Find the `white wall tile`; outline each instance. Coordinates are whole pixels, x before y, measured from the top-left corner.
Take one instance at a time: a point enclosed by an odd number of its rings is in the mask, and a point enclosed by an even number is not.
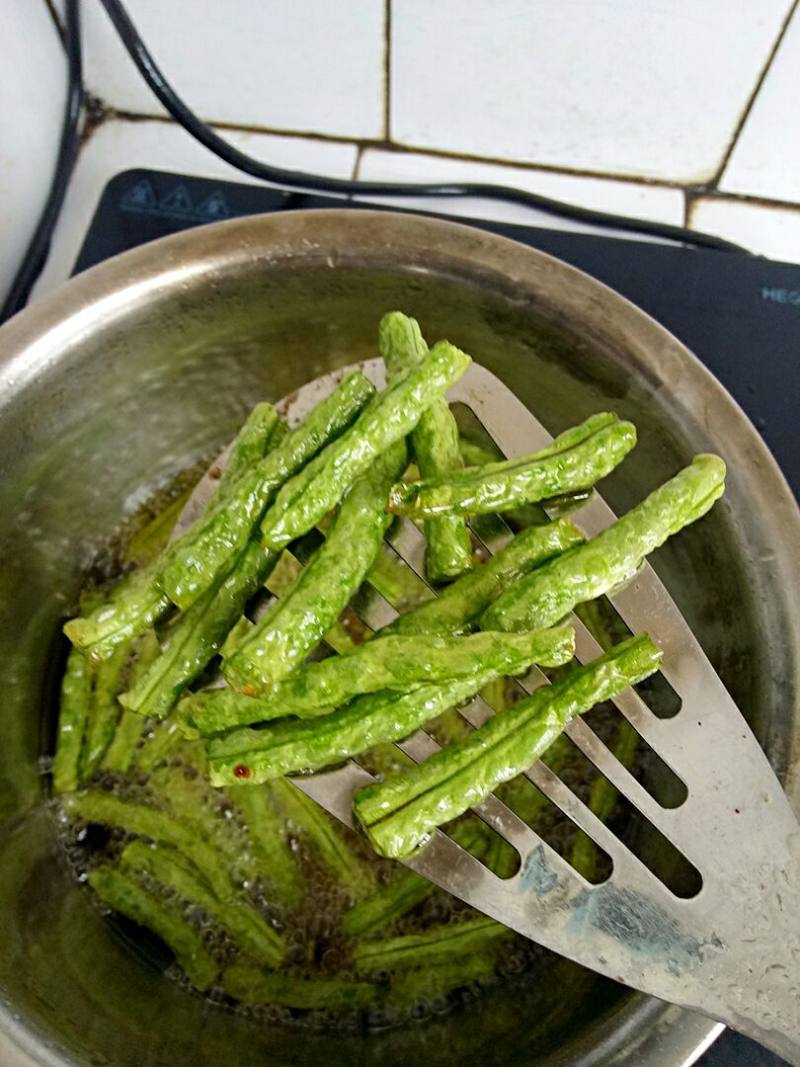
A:
[[[645,184],[563,174],[417,154],[368,150],[361,156],[358,177],[367,180],[428,181],[476,181],[510,185],[574,204],[638,218],[652,219],[680,225],[683,221],[683,194],[678,190]],[[489,219],[554,228],[606,233],[586,224],[546,214],[521,205],[476,198],[452,198],[437,200],[418,198],[379,198],[377,202],[413,209],[441,212],[458,216]]]
[[[125,170],[138,167],[148,167],[199,176],[218,177],[251,184],[262,184],[236,170],[206,150],[175,124],[156,120],[137,121],[113,120],[102,124],[82,150],[70,186],[47,265],[33,294],[37,297],[61,284],[70,274],[103,189],[112,177]],[[354,166],[357,151],[353,145],[252,133],[226,131],[222,134],[243,151],[278,165],[342,177],[350,177]]]
[[[384,8],[382,0],[339,0],[335,3],[299,0],[125,0],[130,15],[163,71],[194,110],[207,120],[352,137],[379,137],[383,131]],[[124,51],[99,2],[83,4],[86,77],[89,88],[118,109],[151,115],[164,113]]]
[[[693,228],[716,234],[734,241],[754,252],[778,260],[800,264],[800,209],[789,208],[783,209],[718,198],[703,198],[693,204],[690,215],[690,223]]]
[[[597,0],[496,0],[394,0],[392,11],[392,138],[404,144],[476,155],[597,171],[690,181],[707,180],[717,168],[788,11],[790,0],[618,0],[602,3]]]
[[[64,53],[44,0],[0,0],[0,232],[2,236],[2,252],[0,256],[0,300],[4,297],[30,238],[46,197],[53,171],[66,93],[66,65]]]
[[[797,104],[800,87],[800,9],[794,15],[732,154],[720,185],[725,190],[800,203],[800,109]]]

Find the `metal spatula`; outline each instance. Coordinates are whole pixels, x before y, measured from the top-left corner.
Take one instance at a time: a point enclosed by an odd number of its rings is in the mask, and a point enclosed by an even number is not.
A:
[[[568,736],[599,771],[700,873],[703,888],[691,899],[676,897],[543,762],[530,768],[526,777],[611,858],[613,872],[603,884],[592,885],[496,797],[489,797],[475,812],[518,851],[522,863],[514,877],[502,880],[441,832],[407,865],[453,895],[523,935],[595,971],[644,992],[719,1020],[767,1045],[794,1064],[800,1064],[800,827],[762,750],[663,585],[647,565],[630,586],[613,597],[613,605],[633,633],[648,631],[665,652],[662,674],[682,702],[673,718],[659,719],[632,689],[615,700],[617,708],[689,789],[685,802],[675,808],[663,808],[579,717],[567,729]],[[506,456],[530,453],[547,445],[552,438],[523,405],[494,375],[474,363],[450,394],[451,401],[466,404]],[[295,779],[297,785],[331,814],[351,826],[351,795],[372,777],[353,761],[338,770]],[[291,424],[296,423],[341,380],[342,371],[312,381],[278,406]],[[403,520],[388,536],[393,550],[424,579],[424,538],[413,524]],[[577,524],[592,537],[616,517],[597,496],[577,516]],[[181,520],[182,529],[202,510],[217,481],[207,476],[188,503]],[[396,612],[376,594],[362,613],[373,630],[391,621]],[[399,747],[418,762],[437,749],[436,742],[421,730]],[[601,651],[587,629],[575,618],[578,659],[588,662]],[[460,713],[475,727],[494,712],[478,697]],[[382,360],[358,365],[379,387],[385,383]],[[529,689],[546,680],[534,671],[521,683]]]

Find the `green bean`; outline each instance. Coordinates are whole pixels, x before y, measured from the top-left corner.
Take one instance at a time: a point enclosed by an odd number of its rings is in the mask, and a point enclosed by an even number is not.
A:
[[[81,756],[92,696],[93,675],[91,664],[80,650],[73,647],[70,651],[62,680],[57,740],[52,772],[54,793],[59,794],[75,790],[81,782]]]
[[[208,740],[209,774],[212,785],[223,785],[244,778],[253,783],[265,781],[293,772],[318,769],[359,754],[378,744],[402,739],[447,709],[471,697],[492,678],[505,673],[521,673],[540,655],[542,634],[531,634],[519,645],[505,650],[502,659],[482,668],[478,663],[474,674],[442,683],[421,686],[405,694],[389,690],[365,695],[332,713],[312,720],[292,721],[261,729],[241,728]],[[574,634],[567,628],[546,639],[556,641],[563,657],[571,656]]]
[[[392,976],[390,995],[391,1003],[408,1006],[420,1001],[429,1001],[446,995],[454,990],[493,975],[496,968],[496,961],[493,955],[484,953],[459,958],[450,962],[433,966],[425,965],[421,967],[402,971]]]
[[[134,835],[148,838],[175,848],[186,856],[209,883],[217,896],[222,900],[233,899],[234,890],[225,864],[216,850],[208,844],[202,833],[198,833],[196,828],[163,811],[128,801],[107,793],[87,791],[72,794],[64,799],[64,807],[67,814],[90,822],[119,828]]]
[[[412,449],[421,477],[426,479],[446,476],[463,468],[459,447],[458,429],[446,399],[439,396],[423,414],[411,434]],[[433,581],[452,579],[469,570],[473,563],[471,539],[463,520],[454,515],[425,521],[424,528],[427,545],[426,565],[429,578]],[[379,350],[385,361],[389,381],[394,380],[422,362],[429,351],[415,320],[399,312],[390,312],[381,319],[379,330]]]
[[[153,585],[157,564],[155,563],[129,574],[112,589],[106,601],[87,616],[70,620],[62,629],[71,642],[94,660],[107,660],[119,645],[139,636],[168,613],[171,606],[169,599]]]
[[[418,519],[429,519],[438,516],[495,513],[569,492],[589,488],[615,468],[636,443],[636,427],[610,413],[600,413],[559,435],[550,446],[536,453],[411,483],[399,483],[392,488],[389,499],[389,510]]]
[[[293,853],[288,843],[285,829],[278,817],[267,786],[255,787],[238,784],[227,789],[227,796],[242,814],[256,860],[275,890],[279,899],[287,904],[296,902],[302,890],[302,878]]]
[[[640,636],[617,646],[609,653],[531,695],[490,720],[460,744],[448,747],[405,773],[358,791],[354,798],[354,812],[378,853],[396,859],[410,854],[426,840],[431,831],[481,801],[502,782],[507,781],[535,762],[574,717],[656,671],[662,654],[648,637]]]
[[[108,747],[112,741],[122,711],[117,697],[123,687],[122,676],[131,652],[130,641],[116,646],[110,658],[102,661],[96,671],[86,730],[86,739],[82,755],[81,780],[86,780],[99,768]]]
[[[226,578],[218,581],[178,620],[168,636],[162,653],[135,685],[119,698],[123,706],[146,717],[162,718],[172,710],[182,693],[202,672],[219,650],[230,629],[241,615],[246,604],[263,582],[269,569],[275,564],[277,557],[264,551],[258,544],[249,543]]]
[[[633,578],[647,555],[674,534],[706,513],[724,491],[725,464],[714,455],[696,456],[693,462],[596,537],[524,578],[508,589],[482,616],[481,625],[491,629],[510,630],[550,625],[567,615],[578,604],[614,590]]]
[[[373,887],[373,879],[367,867],[359,860],[330,817],[295,785],[287,779],[277,779],[269,784],[268,788],[277,805],[289,821],[310,843],[317,858],[334,876],[341,887],[347,890],[352,899],[359,899]]]
[[[206,590],[244,548],[279,487],[350,424],[375,390],[369,381],[358,371],[347,377],[333,393],[319,403],[300,425],[290,431],[277,447],[236,479],[227,495],[210,507],[190,529],[172,545],[156,576],[158,587],[184,611]]]
[[[339,501],[350,486],[382,453],[401,440],[414,428],[423,412],[463,374],[471,359],[448,342],[439,342],[420,364],[371,400],[353,425],[335,442],[328,446],[298,475],[286,483],[264,520],[261,529],[263,542],[275,551],[297,537],[313,528]]]
[[[144,873],[156,882],[174,891],[188,904],[202,908],[231,938],[235,944],[260,962],[271,967],[278,967],[286,956],[286,948],[282,938],[253,907],[242,901],[228,901],[221,903],[206,884],[173,850],[158,846],[150,846],[141,841],[133,841],[124,848],[120,861],[122,870],[135,876]]]
[[[218,974],[217,964],[204,945],[201,934],[188,924],[176,906],[161,900],[114,867],[100,866],[89,873],[88,881],[103,902],[115,911],[154,931],[170,948],[175,954],[177,961],[195,988],[203,992],[211,986]]]
[[[135,758],[135,764],[138,770],[144,773],[149,773],[163,761],[174,746],[184,739],[178,722],[170,718],[156,723],[145,735],[144,741]]]
[[[365,1008],[375,1004],[379,993],[372,984],[348,981],[337,978],[319,977],[305,978],[283,973],[274,973],[244,961],[235,963],[226,969],[223,975],[223,987],[227,995],[246,1003],[257,1004],[274,1004],[296,1009],[316,1009],[343,1010]]]
[[[389,521],[384,506],[388,485],[405,463],[405,444],[398,442],[355,484],[345,498],[329,535],[290,591],[224,662],[223,673],[230,684],[252,695],[273,685],[296,668],[336,621],[359,586],[377,554]]]
[[[403,870],[388,884],[379,888],[376,892],[358,903],[344,913],[341,924],[342,932],[349,937],[364,937],[378,930],[384,930],[399,917],[406,914],[437,890],[435,884],[409,870]],[[477,858],[481,858],[485,852],[487,841],[486,828],[477,818],[471,818],[457,825],[450,835],[460,846]]]
[[[568,662],[574,650],[574,635],[568,627],[526,635],[523,640],[514,642],[489,631],[460,637],[442,636],[381,636],[342,655],[307,664],[262,698],[250,697],[224,689],[197,694],[182,704],[182,713],[201,734],[208,735],[236,726],[293,715],[303,718],[316,717],[342,705],[357,695],[387,689],[407,691],[424,684],[431,684],[473,676],[477,670],[490,669],[502,672],[513,669],[523,651],[541,665],[554,667]]]
[[[113,738],[101,762],[101,769],[119,773],[127,772],[135,759],[138,746],[145,728],[142,716],[125,708],[120,718]],[[151,630],[138,639],[134,653],[135,657],[129,680],[130,687],[134,689],[138,681],[146,672],[161,652],[160,645],[155,631]]]
[[[217,499],[221,501],[228,496],[241,474],[258,462],[273,445],[272,435],[277,431],[283,439],[282,424],[275,408],[267,402],[261,402],[253,408],[235,439],[221,475],[217,489]]]
[[[399,618],[382,630],[380,634],[457,634],[467,629],[492,601],[526,574],[546,561],[583,541],[582,533],[566,519],[555,523],[522,531],[503,549],[490,559],[442,590],[440,595]]]
[[[460,958],[468,958],[483,951],[497,941],[513,937],[513,931],[490,918],[481,916],[417,934],[408,934],[380,940],[363,940],[354,947],[352,955],[357,972],[383,971],[448,964]]]

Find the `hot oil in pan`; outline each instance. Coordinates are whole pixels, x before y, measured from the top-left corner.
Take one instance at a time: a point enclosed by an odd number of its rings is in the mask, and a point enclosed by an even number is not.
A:
[[[301,890],[291,904],[279,903],[267,878],[244,876],[240,886],[246,900],[282,935],[288,950],[283,972],[299,979],[321,977],[369,984],[374,992],[374,1004],[356,1009],[298,1009],[276,1004],[248,1005],[228,998],[219,984],[204,995],[211,1001],[268,1023],[299,1025],[315,1029],[376,1030],[399,1026],[449,1012],[510,982],[540,982],[552,968],[552,955],[526,939],[510,934],[489,945],[481,962],[474,951],[437,984],[434,968],[359,971],[352,950],[365,939],[346,937],[341,923],[353,903],[351,892],[330,875],[314,843],[273,796],[291,859],[299,873]],[[243,815],[227,793],[208,786],[198,768],[197,749],[184,743],[167,752],[148,774],[136,770],[123,775],[97,772],[89,785],[122,798],[163,808],[169,804],[171,789],[190,799],[233,845],[241,869],[246,871],[251,842]],[[575,827],[530,784],[520,779],[504,786],[499,795],[590,882],[602,882],[611,871],[607,857],[587,841],[581,841]],[[478,916],[470,907],[435,888],[409,910],[369,931],[370,939],[442,931]],[[99,863],[115,863],[131,837],[120,830],[63,822],[63,844],[71,867],[80,882]],[[153,934],[116,915],[108,915],[109,924],[131,951],[188,988],[188,982],[167,948]],[[127,547],[142,524],[177,497],[197,477],[198,466],[133,517],[104,553],[98,573],[107,579],[127,556]],[[407,873],[404,868],[375,856],[363,838],[330,819],[334,832],[366,873],[373,887],[360,897],[379,892]],[[547,754],[551,767],[586,801],[591,803],[598,776],[568,741]],[[219,925],[197,906],[183,906],[184,919],[198,930],[222,969],[241,954]],[[516,871],[517,857],[497,836],[483,826],[483,861],[506,877]],[[612,796],[604,796],[604,817],[627,840],[638,832]],[[594,710],[592,727],[612,744],[619,726],[611,707]],[[433,724],[430,731],[444,743],[465,726],[452,711]],[[485,694],[497,710],[521,695],[513,682],[505,682]],[[360,760],[368,768],[385,773],[395,756],[387,746]],[[627,758],[635,773],[646,773],[647,760],[635,743]],[[146,746],[152,731],[146,731],[139,746]]]

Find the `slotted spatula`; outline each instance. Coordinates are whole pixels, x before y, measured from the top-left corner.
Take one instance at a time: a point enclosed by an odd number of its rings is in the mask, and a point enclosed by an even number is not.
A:
[[[760,746],[653,569],[646,565],[631,585],[611,599],[632,633],[648,631],[664,651],[662,674],[682,702],[678,714],[662,720],[630,688],[615,701],[617,708],[688,788],[687,798],[678,808],[663,808],[579,717],[566,730],[571,740],[620,793],[692,863],[702,877],[702,889],[690,899],[676,897],[543,762],[530,768],[526,776],[612,859],[613,871],[603,884],[592,885],[496,797],[489,797],[475,812],[518,851],[522,863],[514,877],[502,880],[441,831],[407,865],[443,889],[523,935],[595,971],[641,991],[704,1014],[756,1039],[795,1064],[800,1064],[800,827]],[[543,449],[553,438],[496,376],[474,363],[448,396],[468,407],[507,457]],[[297,785],[331,814],[350,826],[352,794],[372,777],[353,761],[337,770],[294,779]],[[342,379],[340,371],[311,381],[277,407],[293,425]],[[388,535],[392,549],[424,579],[424,539],[415,526],[404,519]],[[591,537],[615,520],[610,508],[596,495],[577,515],[577,524]],[[206,475],[187,504],[178,529],[184,529],[204,507],[217,482]],[[376,594],[364,611],[364,620],[373,630],[391,621],[396,612]],[[439,747],[421,730],[399,746],[417,762]],[[587,629],[575,618],[578,659],[588,662],[601,651]],[[471,725],[479,726],[493,711],[478,697],[460,712]],[[385,381],[381,359],[358,366],[379,388]],[[521,683],[529,689],[546,680],[534,670]],[[213,466],[225,463],[225,452]]]

